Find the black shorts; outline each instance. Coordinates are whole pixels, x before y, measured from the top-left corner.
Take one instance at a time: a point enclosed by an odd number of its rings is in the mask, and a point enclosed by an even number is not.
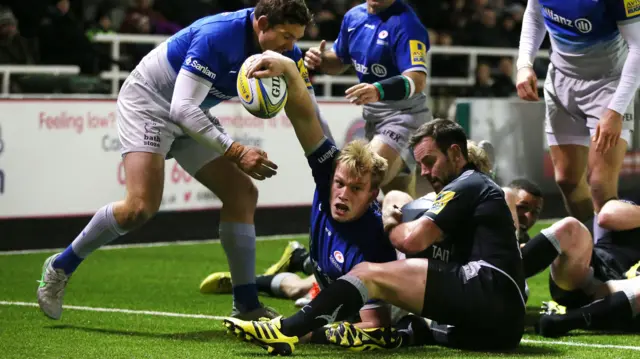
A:
[[[593,248],[590,264],[594,271],[594,277],[603,282],[614,280],[626,279],[626,271],[631,267],[627,265],[628,260],[623,260],[617,257],[622,255],[613,250],[604,249],[597,247]],[[579,308],[591,303],[594,299],[591,295],[586,294],[583,290],[579,289],[568,291],[557,286],[549,274],[549,291],[554,301],[570,309]]]
[[[422,316],[436,322],[443,329],[433,331],[435,341],[439,344],[462,349],[493,350],[511,349],[517,347],[522,337],[524,330],[525,306],[526,299],[515,281],[510,277],[496,269],[474,262],[463,265],[429,260],[424,302]]]

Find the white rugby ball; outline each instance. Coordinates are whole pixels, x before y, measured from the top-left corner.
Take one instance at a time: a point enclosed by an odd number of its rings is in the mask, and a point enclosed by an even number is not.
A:
[[[287,101],[288,96],[287,85],[283,75],[269,78],[247,78],[246,74],[249,67],[260,55],[253,55],[246,59],[241,68],[238,74],[237,81],[237,91],[241,102],[245,109],[253,115],[260,118],[266,119],[275,117],[285,106]]]

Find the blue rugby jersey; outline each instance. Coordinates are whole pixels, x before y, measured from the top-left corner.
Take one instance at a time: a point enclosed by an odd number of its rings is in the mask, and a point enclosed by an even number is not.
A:
[[[317,280],[321,287],[326,287],[341,276],[346,274],[358,264],[364,261],[375,262],[386,262],[396,260],[396,253],[383,229],[380,207],[378,203],[374,202],[361,218],[351,222],[341,223],[334,220],[331,215],[330,200],[330,191],[333,179],[333,166],[335,158],[339,155],[339,149],[328,139],[323,142],[321,146],[308,156],[308,162],[316,185],[311,212],[310,252]]]

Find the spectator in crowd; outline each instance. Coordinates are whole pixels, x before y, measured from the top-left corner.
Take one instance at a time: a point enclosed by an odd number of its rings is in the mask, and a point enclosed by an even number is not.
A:
[[[476,69],[476,82],[469,92],[470,97],[494,97],[493,86],[493,81],[491,77],[491,69],[489,65],[485,63],[479,63]]]
[[[132,0],[134,1],[133,5],[127,11],[123,22],[119,31],[123,33],[146,34],[157,34],[172,35],[180,30],[180,26],[167,20],[162,14],[151,7],[151,0]],[[203,16],[207,14],[202,14]]]
[[[37,64],[38,58],[37,45],[35,40],[29,40],[20,35],[16,18],[10,9],[2,7],[0,10],[0,64],[9,64],[32,65]]]
[[[506,38],[503,34],[501,27],[498,26],[496,12],[490,8],[484,8],[481,13],[479,20],[474,22],[468,29],[470,36],[470,45],[474,46],[495,47],[508,47],[509,44]]]
[[[20,35],[17,25],[17,21],[12,11],[7,8],[0,8],[0,64],[8,64],[33,65],[37,64],[38,58],[37,46],[36,41],[27,39]],[[22,92],[24,75],[13,75],[10,79],[10,93]]]
[[[514,68],[512,58],[504,57],[500,59],[498,67],[498,73],[494,76],[493,91],[495,96],[500,97],[509,97],[516,94],[516,88],[513,79]]]

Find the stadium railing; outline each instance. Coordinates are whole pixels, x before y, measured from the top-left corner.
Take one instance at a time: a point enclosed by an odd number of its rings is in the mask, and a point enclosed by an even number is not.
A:
[[[426,91],[429,96],[431,86],[472,86],[475,82],[475,70],[478,64],[478,58],[483,56],[492,57],[510,57],[514,59],[513,63],[514,69],[513,74],[515,78],[515,59],[519,53],[515,48],[460,47],[432,46],[427,55],[427,63],[431,64],[431,58],[435,55],[448,55],[465,56],[469,58],[466,77],[432,77],[428,74]],[[166,40],[168,36],[156,35],[114,34],[99,34],[94,37],[95,42],[110,44],[112,58],[116,60],[121,59],[121,44],[150,44],[157,45]],[[78,69],[74,66],[1,66],[0,71],[4,74],[2,86],[2,96],[9,96],[9,79],[10,74],[29,73],[68,74],[77,74]],[[357,83],[357,77],[343,75],[339,76],[317,75],[314,79],[314,83],[323,85],[323,92],[318,96],[324,98],[330,98],[332,85],[349,85]],[[121,70],[118,64],[113,64],[110,71],[101,73],[100,77],[105,80],[109,80],[111,84],[111,96],[115,97],[119,90],[120,84],[130,72]],[[305,50],[318,45],[319,42],[302,41],[297,43],[301,49]],[[547,51],[540,51],[537,56],[545,59],[549,56]],[[539,81],[538,86],[542,86],[543,82]],[[332,42],[326,45],[331,46]]]

